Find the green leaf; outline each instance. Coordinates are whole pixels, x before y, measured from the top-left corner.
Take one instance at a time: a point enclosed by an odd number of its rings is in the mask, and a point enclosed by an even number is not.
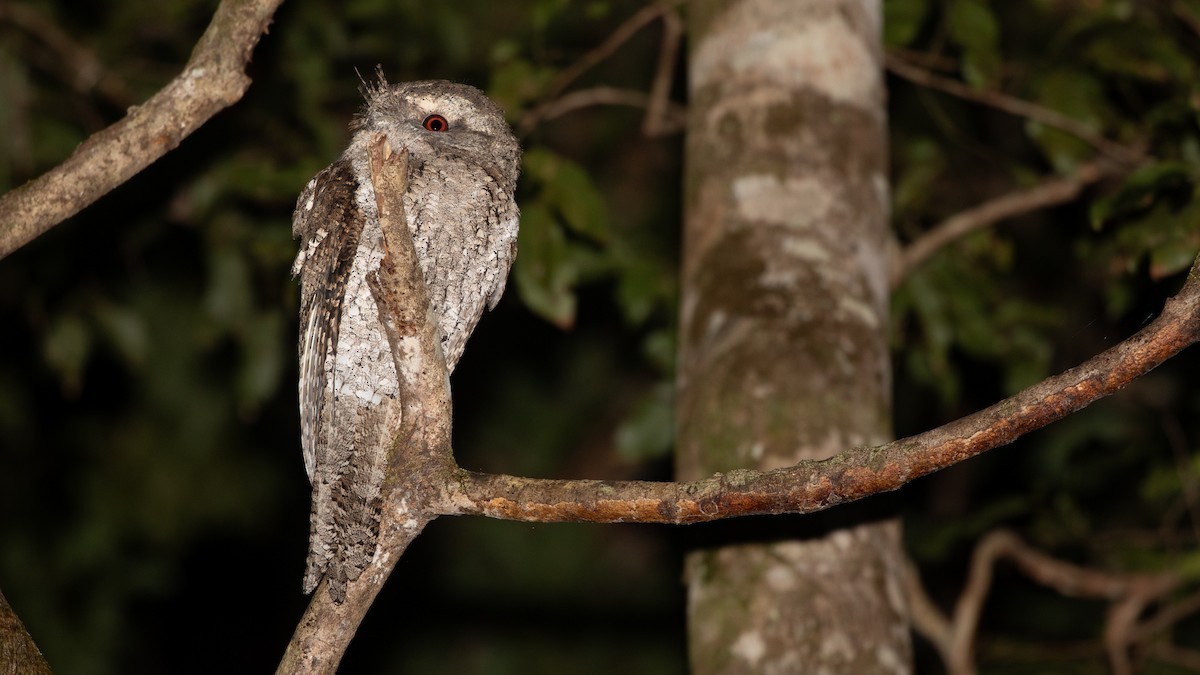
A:
[[[569,0],[539,0],[533,4],[531,14],[531,23],[539,32],[546,30],[550,23],[567,9],[571,4]]]
[[[64,313],[56,318],[47,331],[42,344],[43,357],[46,363],[59,377],[60,383],[64,391],[71,395],[77,394],[82,385],[82,375],[92,348],[93,336],[90,328],[80,315],[73,313]]]
[[[634,325],[640,324],[649,318],[663,296],[662,267],[645,258],[632,256],[620,265],[617,282],[616,297],[627,322]]]
[[[1098,229],[1113,220],[1130,217],[1144,213],[1154,205],[1157,195],[1162,192],[1188,186],[1193,180],[1193,169],[1189,165],[1179,162],[1159,162],[1141,167],[1127,177],[1118,191],[1095,202],[1090,210],[1090,219],[1093,227]]]
[[[514,57],[497,65],[493,70],[489,84],[488,93],[507,113],[511,117],[540,97],[555,75],[555,71],[535,65],[524,59]],[[500,59],[504,56],[502,49]]]
[[[274,395],[281,380],[285,361],[282,345],[289,344],[284,335],[284,322],[280,311],[274,310],[251,317],[241,335],[241,356],[236,385],[239,407],[243,415],[251,414]]]
[[[650,393],[642,398],[628,416],[620,424],[615,433],[615,442],[619,456],[631,462],[637,462],[661,458],[667,456],[672,447],[674,440],[673,392],[674,388],[670,381],[658,383]]]
[[[235,326],[251,314],[253,303],[248,265],[240,251],[230,248],[217,248],[212,251],[210,260],[209,285],[204,300],[205,308],[213,319],[223,326]]]
[[[982,88],[995,79],[1000,70],[1001,60],[998,50],[999,34],[999,25],[990,8],[979,0],[956,0],[949,5],[946,17],[946,27],[951,39],[963,49],[963,75],[967,82],[976,88]]]
[[[135,366],[139,366],[145,363],[147,356],[148,341],[146,325],[142,317],[129,308],[105,302],[97,305],[93,311],[98,327],[107,341],[126,363]]]
[[[969,49],[993,49],[998,42],[999,32],[998,22],[989,7],[979,0],[954,0],[947,9],[946,26],[950,36],[957,44]]]
[[[898,171],[893,190],[893,215],[901,219],[910,214],[924,210],[931,199],[938,195],[946,165],[944,152],[940,145],[928,137],[919,137],[898,147],[896,152],[898,161],[902,163],[902,167]]]
[[[975,88],[982,89],[987,87],[998,78],[1002,65],[1001,57],[995,49],[968,49],[963,53],[962,66],[962,71],[964,79]]]
[[[1111,74],[1128,76],[1156,83],[1165,83],[1169,81],[1189,82],[1194,78],[1195,66],[1191,59],[1164,32],[1151,40],[1145,39],[1145,33],[1135,27],[1121,25],[1097,34],[1085,51],[1085,59],[1102,72]]]
[[[528,177],[538,182],[543,190],[543,200],[561,214],[566,225],[572,231],[599,243],[607,242],[610,236],[609,226],[603,199],[588,173],[575,162],[544,148],[534,148],[525,153],[524,166]]]
[[[1082,123],[1098,134],[1115,115],[1104,92],[1104,85],[1091,72],[1079,69],[1063,68],[1050,71],[1038,78],[1034,84],[1035,99],[1039,104],[1062,113]],[[1074,135],[1030,120],[1025,123],[1026,132],[1038,145],[1055,168],[1061,172],[1070,171],[1096,152],[1092,146]]]
[[[928,0],[887,0],[884,4],[884,41],[887,46],[906,46],[915,39],[923,24],[928,12]]]
[[[645,337],[642,344],[642,352],[648,361],[664,373],[673,373],[675,369],[675,362],[677,351],[677,334],[673,328],[665,328],[651,332]]]
[[[572,263],[564,233],[545,205],[539,201],[524,206],[518,242],[518,255],[514,264],[513,274],[520,297],[531,310],[548,321],[563,328],[573,326],[577,300],[571,288],[577,278],[577,271]]]

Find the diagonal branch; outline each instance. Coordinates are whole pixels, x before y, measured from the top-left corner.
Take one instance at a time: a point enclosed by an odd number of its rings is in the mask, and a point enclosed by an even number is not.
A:
[[[375,278],[367,278],[381,317],[396,366],[403,407],[403,419],[391,450],[382,496],[382,514],[379,542],[371,563],[357,580],[347,582],[345,600],[336,603],[321,581],[278,667],[277,673],[332,674],[376,596],[407,547],[436,515],[430,508],[431,494],[441,482],[435,476],[449,474],[453,468],[450,445],[451,404],[448,374],[438,338],[438,330],[405,215],[403,196],[407,190],[407,153],[393,154],[385,136],[379,135],[369,150],[371,173],[387,253]]]
[[[921,68],[893,53],[884,56],[887,71],[916,84],[938,90],[957,97],[986,105],[1015,116],[1022,117],[1046,126],[1052,127],[1073,135],[1091,145],[1114,160],[1124,163],[1138,163],[1144,155],[1141,151],[1110,140],[1097,133],[1088,125],[1058,111],[995,91],[979,90],[957,80],[939,75]]]
[[[52,675],[50,667],[24,626],[7,601],[4,595],[0,592],[0,673],[23,673],[27,675]]]
[[[613,31],[603,43],[591,50],[559,75],[549,89],[546,97],[551,98],[559,95],[584,73],[614,54],[618,49],[644,27],[667,13],[683,0],[667,0],[647,5],[627,19]]]
[[[584,73],[611,56],[645,26],[660,18],[664,21],[663,43],[660,52],[658,71],[652,93],[656,98],[646,98],[633,104],[626,96],[620,100],[590,99],[589,104],[610,103],[639,106],[649,104],[646,124],[659,134],[666,133],[670,121],[666,119],[669,106],[664,93],[659,91],[669,88],[669,80],[661,71],[668,69],[673,70],[674,58],[681,36],[681,23],[673,8],[685,0],[662,0],[646,5],[623,22],[601,43],[559,74],[547,89],[542,103],[531,108],[523,114],[518,124],[522,133],[528,133],[541,122],[581,106],[577,99],[568,104],[559,103],[564,91]],[[662,115],[662,121],[649,122],[651,114]]]
[[[1077,197],[1084,188],[1112,174],[1111,169],[1094,162],[1080,166],[1074,175],[1050,177],[1030,187],[1016,190],[992,199],[954,215],[940,223],[905,247],[892,264],[890,282],[892,290],[896,289],[913,271],[941,248],[970,233],[990,226],[1000,221],[1069,202]]]
[[[0,23],[8,22],[34,37],[55,53],[54,66],[69,85],[79,94],[88,95],[94,91],[102,96],[111,105],[125,107],[131,104],[135,99],[126,84],[106,68],[94,52],[77,42],[53,21],[31,6],[0,0]]]
[[[207,30],[199,40],[183,72],[141,106],[133,107],[123,119],[89,137],[61,165],[0,197],[0,260],[52,227],[75,214],[127,180],[176,146],[217,112],[239,101],[251,82],[244,72],[253,50],[282,0],[222,0]]]
[[[552,521],[690,523],[748,515],[813,512],[903,486],[910,481],[1011,442],[1025,434],[1054,422],[1119,390],[1200,339],[1200,262],[1198,258],[1180,292],[1166,303],[1160,316],[1138,333],[1084,363],[1041,382],[986,409],[932,430],[879,446],[852,448],[824,461],[805,461],[791,467],[764,472],[739,470],[692,482],[664,482],[533,479],[456,470],[445,487],[446,493],[437,508],[442,514],[477,514],[503,519],[546,522]]]

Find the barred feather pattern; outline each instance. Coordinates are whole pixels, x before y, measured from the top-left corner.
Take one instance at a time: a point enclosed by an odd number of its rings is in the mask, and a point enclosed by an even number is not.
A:
[[[310,181],[297,200],[292,232],[301,244],[292,272],[301,279],[299,388],[302,450],[313,493],[309,552],[303,586],[307,594],[326,576],[335,601],[343,600],[346,583],[356,579],[374,556],[381,520],[381,487],[387,472],[389,448],[398,431],[401,415],[396,367],[367,279],[378,269],[384,249],[367,154],[368,143],[381,132],[395,151],[409,151],[408,189],[403,198],[408,226],[435,312],[447,365],[452,371],[485,307],[494,305],[501,296],[515,252],[519,215],[513,195],[519,166],[519,148],[498,107],[474,88],[442,81],[419,82],[392,86],[382,81],[366,91],[367,105],[351,127],[355,132],[347,152]],[[449,130],[432,132],[421,125],[428,115],[444,116]]]

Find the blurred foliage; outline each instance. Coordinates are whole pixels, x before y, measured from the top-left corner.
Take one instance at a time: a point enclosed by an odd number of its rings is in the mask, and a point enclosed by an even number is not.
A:
[[[358,98],[358,75],[382,64],[390,80],[446,77],[482,86],[504,105],[513,121],[543,98],[556,77],[642,5],[631,0],[420,3],[413,0],[356,0],[340,3],[286,2],[254,55],[248,96],[141,175],[0,264],[0,422],[0,585],[60,674],[262,671],[273,667],[306,601],[298,592],[307,530],[308,486],[300,467],[295,394],[296,285],[289,280],[291,207],[304,182],[341,152]],[[915,433],[971,411],[1111,346],[1154,317],[1200,245],[1200,1],[885,0],[886,47],[983,91],[1005,93],[1069,115],[1096,133],[1148,152],[1144,164],[1092,188],[1076,203],[1013,220],[955,242],[915,271],[895,293],[891,331],[895,352],[897,433]],[[482,323],[455,375],[456,451],[463,466],[531,475],[604,478],[667,478],[670,467],[681,141],[643,139],[638,109],[587,108],[539,125],[525,137],[520,250],[508,296]],[[678,529],[541,525],[444,518],[406,556],[347,657],[343,672],[668,673],[685,670]],[[936,597],[949,603],[958,591],[972,544],[991,527],[1008,526],[1051,554],[1108,569],[1178,569],[1190,575],[1198,567],[1200,392],[1189,377],[1197,357],[1187,353],[1117,396],[1004,449],[918,482],[902,492],[910,548]],[[214,6],[189,0],[92,4],[30,0],[24,3],[96,55],[118,87],[90,90],[43,35],[12,21],[0,25],[0,191],[39,174],[176,74]],[[904,244],[965,207],[1097,159],[1097,149],[1063,131],[890,79],[895,231]],[[1052,648],[1062,642],[1096,641],[1104,607],[1056,596],[1013,574],[999,574],[979,642],[983,671],[1103,672],[1101,652],[1072,661]],[[658,29],[650,26],[574,85],[648,88],[658,49]],[[1176,625],[1176,643],[1200,649],[1200,618]],[[919,668],[937,671],[936,658],[924,652]]]
[[[1116,344],[1150,321],[1179,285],[1200,244],[1200,2],[1164,2],[1024,0],[1019,2],[886,0],[886,46],[897,54],[991,94],[1014,96],[1069,116],[1093,133],[1146,152],[1144,161],[1091,188],[1077,202],[1011,220],[949,245],[908,277],[893,297],[892,334],[896,352],[897,434],[907,435],[970,412]],[[932,595],[949,607],[962,585],[971,549],[982,534],[995,527],[1010,527],[1041,549],[1073,562],[1113,571],[1177,570],[1192,580],[1200,546],[1200,511],[1197,506],[1200,393],[1189,376],[1197,356],[1187,353],[1115,396],[1015,444],[911,485],[906,506],[907,541]],[[1089,143],[1054,127],[920,88],[894,77],[890,82],[895,228],[902,243],[916,239],[943,219],[984,200],[1033,184],[1042,176],[1069,174],[1085,162],[1110,160]],[[1100,641],[1105,605],[1060,597],[1001,565],[989,597],[979,640],[980,672],[1107,672]],[[1190,649],[1200,648],[1200,620],[1192,617],[1173,626],[1170,639]],[[1143,672],[1188,672],[1183,668],[1146,658]],[[927,650],[921,662],[937,672],[941,663]]]

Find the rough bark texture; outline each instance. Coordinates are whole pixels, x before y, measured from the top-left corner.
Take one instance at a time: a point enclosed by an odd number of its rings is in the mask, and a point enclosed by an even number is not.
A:
[[[260,37],[265,33],[280,0],[223,0],[193,51],[185,70],[143,105],[131,107],[123,119],[86,139],[61,165],[0,197],[0,260],[118,186],[169,151],[218,112],[239,101],[251,82],[244,70]]]
[[[683,481],[738,468],[772,469],[830,456],[847,446],[880,444],[890,435],[890,367],[885,336],[888,297],[886,139],[880,40],[881,6],[877,0],[742,0],[734,2],[702,1],[690,6],[692,44],[687,152],[684,270],[681,338],[678,475]],[[729,528],[717,547],[695,550],[687,559],[690,660],[694,673],[905,672],[911,668],[898,522],[875,519],[802,540],[763,543],[739,541],[738,528]],[[769,538],[793,536],[784,520]]]
[[[408,187],[408,153],[393,153],[385,137],[379,135],[368,149],[372,184],[378,187],[375,193],[385,253],[377,272],[366,280],[376,301],[400,382],[400,395],[403,411],[399,431],[388,453],[387,472],[381,491],[382,513],[377,548],[370,562],[358,578],[346,583],[344,601],[336,601],[327,590],[329,577],[320,583],[282,658],[276,674],[332,675],[372,603],[404,551],[433,518],[431,503],[437,494],[438,476],[452,472],[451,429],[452,413],[448,370],[440,344],[436,313],[432,309],[411,234],[408,229],[403,197]]]
[[[9,605],[5,597],[0,592],[0,675],[49,675],[52,671],[31,637],[20,620]]]

